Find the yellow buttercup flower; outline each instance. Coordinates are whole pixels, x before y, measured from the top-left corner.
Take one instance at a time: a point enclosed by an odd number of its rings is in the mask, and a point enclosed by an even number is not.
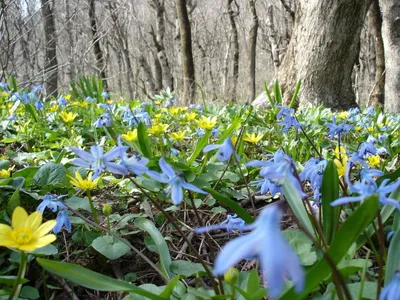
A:
[[[177,115],[180,111],[181,110],[177,107],[171,107],[170,106],[169,111],[172,115]]]
[[[9,96],[9,93],[5,92],[2,92],[1,95],[1,97],[6,98]]]
[[[381,128],[385,125],[382,123],[377,123],[377,125],[380,129]]]
[[[77,117],[77,113],[68,112],[70,113],[68,113],[64,111],[60,113],[60,117],[64,120],[63,121],[67,123],[71,122]]]
[[[180,142],[179,141],[183,140],[186,134],[186,131],[177,131],[179,132],[175,132],[168,135],[176,142]]]
[[[53,112],[57,111],[58,107],[59,108],[58,104],[55,104],[53,105],[47,109],[51,112]]]
[[[75,178],[68,175],[68,177],[70,177],[71,181],[70,179],[71,184],[72,184],[82,190],[90,191],[91,190],[95,189],[100,179],[100,177],[99,177],[94,180],[92,180],[92,172],[90,173],[89,174],[86,179],[83,179],[79,172],[77,170],[75,173]]]
[[[16,207],[12,216],[12,227],[4,224],[0,224],[0,246],[21,250],[22,251],[31,252],[36,249],[41,248],[55,241],[57,237],[53,234],[47,234],[57,225],[55,220],[48,221],[42,224],[42,217],[41,212],[37,211],[28,216],[28,215],[24,208],[20,207]]]
[[[255,133],[249,134],[247,133],[243,138],[243,140],[251,143],[257,143],[262,139],[263,135],[262,133],[258,133],[257,136]]]
[[[372,132],[376,129],[373,127],[369,127],[368,126],[367,131],[371,133]]]
[[[191,120],[195,120],[197,116],[197,113],[195,112],[188,112],[190,113],[186,113],[186,120],[191,121]]]
[[[68,101],[71,99],[71,96],[72,95],[68,94],[64,96],[64,98],[67,102]]]
[[[343,111],[338,114],[338,118],[344,119],[348,118],[349,113],[347,112],[349,111]]]
[[[129,131],[125,134],[122,134],[121,137],[128,142],[134,141],[137,140],[137,129],[132,130],[134,131]]]
[[[166,128],[167,129],[169,125],[167,124],[156,124],[149,128],[147,133],[155,135],[160,135],[166,132]]]
[[[355,126],[355,130],[358,131],[359,131],[363,128],[359,126]]]
[[[154,104],[159,105],[161,104],[161,101],[154,101]]]
[[[341,177],[344,175],[346,168],[348,160],[345,149],[344,147],[340,147],[340,151],[338,146],[335,150],[335,155],[337,159],[334,160],[335,165],[336,164],[338,170],[338,174],[340,178]]]
[[[159,113],[158,113],[154,115],[155,120],[156,119],[159,119],[163,116]]]
[[[11,176],[11,172],[14,168],[15,166],[12,167],[7,169],[0,170],[0,178],[9,178]]]
[[[200,128],[208,130],[210,130],[216,125],[217,121],[217,117],[208,117],[202,116],[202,118],[201,119],[196,121],[196,122]]]
[[[379,165],[380,163],[380,156],[378,155],[370,155],[372,156],[368,156],[368,160],[369,164],[371,167],[375,167]]]

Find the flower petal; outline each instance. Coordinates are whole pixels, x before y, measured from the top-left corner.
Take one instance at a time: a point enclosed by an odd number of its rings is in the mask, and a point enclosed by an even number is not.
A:
[[[71,150],[73,152],[77,155],[82,159],[88,162],[93,162],[95,160],[93,156],[91,153],[84,151],[78,148],[73,147]]]
[[[38,229],[42,222],[42,214],[38,211],[37,211],[28,216],[28,217],[25,222],[24,227],[29,228],[33,231],[32,232],[36,231]]]
[[[171,166],[163,159],[165,158],[161,158],[159,161],[159,165],[163,173],[170,177],[171,178],[176,176],[175,172]]]
[[[24,208],[18,206],[15,209],[12,216],[12,226],[15,230],[15,228],[23,226],[28,217],[28,215]]]
[[[222,144],[211,144],[209,145],[208,145],[203,148],[203,152],[208,152],[213,150],[218,149],[222,147]]]
[[[123,166],[117,163],[106,162],[104,163],[106,170],[107,170],[112,173],[120,175],[126,175],[128,172],[128,170]]]
[[[331,206],[341,205],[343,204],[347,204],[353,202],[359,202],[363,200],[363,197],[344,197],[336,200],[331,203]]]
[[[12,228],[9,226],[5,224],[0,224],[0,243],[1,241],[1,240],[7,236],[10,236],[12,231]]]
[[[171,185],[171,199],[173,203],[173,204],[178,205],[182,202],[183,198],[183,193],[182,186],[180,182],[181,181],[176,181],[175,183]]]
[[[208,193],[193,185],[189,183],[185,182],[182,180],[181,184],[183,188],[199,193],[204,194],[208,194]]]
[[[86,168],[90,168],[93,162],[94,161],[89,162],[80,158],[76,158],[72,160],[71,163],[77,166],[81,166]]]
[[[150,176],[153,179],[159,182],[164,183],[168,183],[168,179],[165,174],[161,174],[154,171],[147,171],[146,174]]]
[[[51,220],[44,223],[34,232],[34,235],[37,239],[42,237],[44,236],[54,228],[56,224],[56,222],[55,220]]]

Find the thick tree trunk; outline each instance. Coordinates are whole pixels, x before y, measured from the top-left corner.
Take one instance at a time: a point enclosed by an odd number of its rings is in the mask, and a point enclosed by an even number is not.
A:
[[[146,60],[142,54],[139,58],[139,62],[140,66],[143,70],[146,80],[148,89],[147,92],[147,94],[153,95],[155,93],[155,89],[154,80],[152,75],[151,68]]]
[[[157,92],[161,91],[163,87],[163,76],[162,67],[156,53],[153,53],[154,69],[154,73],[155,91]]]
[[[382,105],[383,107],[384,101],[385,72],[385,67],[384,48],[381,29],[382,29],[382,18],[379,5],[379,0],[374,0],[371,6],[370,17],[370,21],[372,29],[372,34],[374,38],[375,59],[374,86],[369,100],[372,106]]]
[[[289,99],[298,79],[302,84],[299,96],[300,105],[310,104],[321,105],[336,109],[346,109],[357,106],[351,78],[353,67],[358,57],[360,34],[371,0],[360,1],[356,0],[300,0],[297,5],[293,33],[286,53],[278,72],[278,77],[285,91],[285,100]]]
[[[181,50],[183,73],[183,78],[184,84],[183,91],[182,102],[186,104],[194,103],[195,90],[195,73],[193,57],[192,49],[192,45],[191,28],[189,19],[188,12],[186,5],[186,0],[176,0],[176,4],[177,14],[179,21],[180,25],[181,45]]]
[[[259,25],[258,18],[255,5],[255,0],[249,0],[249,6],[252,16],[252,21],[250,31],[249,33],[248,50],[249,65],[248,70],[249,81],[248,84],[250,99],[252,102],[255,98],[255,92],[256,80],[255,76],[256,66],[256,56],[257,34]]]
[[[58,87],[58,65],[56,48],[57,44],[55,24],[52,6],[54,6],[54,1],[48,0],[41,0],[43,18],[44,20],[45,51],[45,61],[44,65],[45,81],[45,86],[48,95],[56,95]]]
[[[400,66],[399,62],[400,52],[400,2],[397,0],[380,0],[380,4],[383,22],[382,25],[382,35],[384,47],[385,67],[385,97],[384,101],[385,105],[385,110],[396,113],[400,113]]]
[[[89,0],[89,15],[90,23],[92,34],[94,54],[95,54],[95,63],[96,67],[98,70],[103,81],[103,86],[105,90],[109,88],[108,87],[105,70],[106,67],[105,60],[102,50],[101,51],[100,39],[98,35],[97,23],[96,19],[95,4],[95,0]]]
[[[238,5],[235,0],[227,0],[227,9],[229,18],[229,22],[231,27],[230,32],[231,30],[231,39],[233,55],[233,66],[232,85],[232,89],[230,97],[232,102],[235,102],[237,92],[237,88],[239,75],[239,47],[238,32],[236,23],[235,19],[239,13],[239,9]],[[232,6],[233,2],[238,10],[235,12]]]

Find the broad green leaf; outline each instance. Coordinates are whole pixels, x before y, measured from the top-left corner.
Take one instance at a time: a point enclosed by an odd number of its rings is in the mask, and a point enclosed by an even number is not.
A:
[[[241,218],[248,224],[253,223],[254,219],[249,213],[236,202],[231,199],[228,198],[216,191],[211,188],[205,187],[207,188],[203,188],[203,190],[208,192],[209,193],[220,203],[225,206],[229,208]]]
[[[342,225],[338,231],[327,252],[334,264],[338,264],[345,255],[352,244],[373,220],[378,210],[378,199],[377,195],[373,195],[373,196],[366,198],[363,202],[347,219]],[[327,261],[323,258],[318,262],[307,272],[305,280],[306,284],[303,292],[299,294],[296,293],[293,287],[288,291],[282,295],[280,299],[285,299],[289,300],[298,299],[303,299],[311,292],[326,278],[332,273],[332,271]]]
[[[65,167],[61,164],[57,164],[50,162],[46,164],[42,166],[41,166],[34,176],[33,180],[34,184],[39,185],[37,186],[43,187],[47,185],[51,185],[64,184],[66,180],[66,171]]]
[[[187,277],[196,276],[200,273],[201,273],[205,272],[204,267],[199,263],[195,263],[190,261],[182,260],[174,260],[176,261],[172,261],[170,268],[173,273]]]
[[[316,252],[312,250],[313,245],[313,241],[303,232],[299,230],[290,229],[283,231],[283,234],[296,254],[300,259],[302,265],[307,266],[311,266],[316,262],[317,258]]]
[[[277,104],[281,105],[283,101],[282,98],[282,94],[280,86],[278,81],[277,79],[274,83],[274,95],[276,103],[279,103]]]
[[[7,213],[11,216],[14,210],[17,206],[20,206],[20,190],[21,189],[17,188],[10,198],[8,202],[7,203]]]
[[[338,270],[341,272],[342,276],[346,278],[347,277],[358,272],[363,270],[365,266],[369,267],[373,264],[369,261],[364,260],[366,259],[352,259],[348,260],[342,260],[337,266]]]
[[[154,242],[157,247],[160,259],[160,268],[167,279],[170,280],[173,276],[173,275],[170,269],[171,263],[171,256],[167,245],[164,238],[157,228],[155,227],[154,223],[147,219],[143,218],[137,218],[134,223],[138,228],[145,231],[150,234]]]
[[[144,123],[143,122],[139,122],[138,128],[137,130],[139,146],[143,156],[150,159],[153,157],[152,148],[148,135],[146,127]]]
[[[331,206],[331,203],[339,198],[339,180],[338,175],[337,168],[333,160],[329,160],[323,175],[322,182],[321,190],[323,225],[323,232],[328,245],[330,244],[334,237],[338,222],[339,218],[340,206]]]
[[[211,130],[207,130],[203,137],[197,142],[196,147],[194,151],[188,160],[188,164],[189,166],[194,162],[197,157],[208,143],[209,136],[211,135]]]
[[[365,281],[363,284],[363,289],[361,294],[363,300],[374,300],[376,299],[377,289],[377,283],[375,282]],[[361,284],[362,283],[359,282],[355,283],[347,284],[347,286],[351,295],[352,295],[352,299],[358,299],[358,298],[360,294]],[[337,295],[334,300],[338,299]]]
[[[89,201],[86,199],[75,196],[73,196],[65,200],[65,203],[70,207],[75,210],[79,210],[81,209],[91,212]]]
[[[45,255],[49,256],[50,255],[54,255],[58,253],[58,250],[54,245],[50,244],[41,248],[35,249],[32,253],[32,254],[37,255]]]
[[[40,296],[39,292],[36,288],[29,286],[23,286],[20,293],[20,297],[26,299],[38,299]]]
[[[400,230],[396,230],[394,235],[390,241],[386,266],[385,279],[385,286],[390,283],[396,271],[396,270],[400,269]]]
[[[102,236],[97,238],[92,242],[91,246],[97,251],[109,259],[112,260],[118,259],[126,254],[130,251],[130,247],[126,245],[126,244],[112,236]]]
[[[295,215],[302,225],[304,229],[308,231],[309,234],[315,236],[314,230],[309,217],[299,193],[292,182],[286,178],[282,185],[285,197],[287,199],[288,203],[292,210]]]
[[[14,283],[17,277],[18,276],[5,275],[7,276],[0,276],[0,283],[4,283],[4,284],[12,286]],[[20,281],[21,285],[22,284],[29,282],[29,280],[24,278],[21,278]]]
[[[166,300],[166,299],[135,286],[127,282],[118,280],[87,269],[74,264],[38,258],[37,261],[45,270],[58,276],[66,279],[80,286],[99,291],[106,291],[110,292],[115,291],[121,291],[133,293],[147,297],[154,300]]]
[[[296,87],[291,100],[289,104],[289,108],[293,108],[297,98],[297,96],[300,90],[301,84],[301,80],[298,80],[296,86]]]

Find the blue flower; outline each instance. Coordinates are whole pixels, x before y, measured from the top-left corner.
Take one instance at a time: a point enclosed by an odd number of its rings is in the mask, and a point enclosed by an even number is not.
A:
[[[110,96],[108,92],[107,91],[103,91],[102,94],[101,94],[104,99],[110,99]]]
[[[328,123],[324,124],[329,128],[329,136],[332,138],[338,135],[343,136],[341,135],[346,134],[354,127],[351,125],[343,123],[337,124],[336,123],[336,119],[334,115],[332,118],[332,123]]]
[[[54,196],[53,195],[49,193],[45,195],[42,201],[37,208],[37,211],[41,211],[40,212],[42,215],[43,213],[46,208],[52,211],[53,212],[55,212],[59,209],[57,208],[64,209],[67,207],[60,201],[58,201],[62,198],[67,196],[68,195]]]
[[[398,270],[397,270],[394,275],[391,281],[382,291],[379,297],[379,300],[399,300],[400,298],[400,271]]]
[[[103,147],[94,145],[95,146],[91,146],[91,152],[86,152],[78,148],[71,148],[72,153],[73,152],[80,157],[73,159],[72,163],[75,165],[84,167],[94,169],[93,179],[95,179],[102,173],[106,170],[112,173],[120,175],[125,175],[129,172],[123,165],[113,162],[112,161],[121,156],[122,153],[127,151],[130,147],[123,146],[119,146],[112,149],[105,154],[103,154]]]
[[[204,136],[205,132],[205,130],[201,128],[197,128],[195,132],[196,135],[200,138]]]
[[[31,88],[31,92],[36,93],[36,92],[41,93],[45,93],[45,90],[43,86],[41,85],[33,85]]]
[[[260,267],[270,295],[274,298],[278,297],[283,290],[286,274],[290,278],[294,285],[297,292],[301,292],[304,288],[305,276],[303,269],[298,258],[282,235],[280,229],[281,214],[277,205],[270,205],[263,209],[257,220],[243,229],[252,230],[249,234],[238,237],[225,245],[217,256],[214,268],[214,275],[219,276],[225,274],[228,270],[240,261],[244,259],[248,259],[257,258],[260,263]]]
[[[327,160],[322,160],[314,158],[311,158],[310,160],[306,162],[304,169],[299,175],[299,176],[302,181],[309,180],[310,184],[314,191],[314,199],[316,200],[320,200],[320,189],[322,184],[322,180],[325,169],[327,165]]]
[[[150,170],[146,167],[146,166],[149,161],[150,160],[145,157],[140,156],[137,152],[134,152],[132,156],[129,159],[126,153],[125,152],[123,156],[121,156],[121,165],[122,165],[128,170],[136,175],[140,176]]]
[[[219,128],[215,127],[213,127],[211,131],[211,133],[215,138],[219,138],[218,137],[221,131]]]
[[[0,88],[4,91],[8,91],[8,83],[3,81],[1,81],[0,84]]]
[[[376,152],[378,155],[384,155],[389,154],[389,152],[386,148],[382,147],[381,147],[377,149]]]
[[[361,111],[357,106],[356,108],[352,108],[348,110],[350,116],[354,116],[359,114]]]
[[[66,99],[62,96],[61,95],[57,101],[58,105],[61,107],[67,105],[67,103]]]
[[[177,149],[173,148],[170,149],[172,155],[177,157],[178,155],[179,157],[179,151]]]
[[[362,142],[360,146],[358,152],[357,150],[357,155],[362,158],[366,157],[367,155],[368,154],[375,155],[377,150],[376,151],[376,147],[372,144],[374,143],[368,142]]]
[[[289,108],[281,106],[277,106],[281,108],[276,117],[277,120],[283,118],[283,120],[281,120],[280,125],[284,127],[280,130],[283,132],[287,132],[290,128],[291,127],[295,127],[298,131],[302,125],[297,119],[294,115],[295,112],[294,109]]]
[[[87,97],[86,97],[85,101],[88,102],[92,103],[92,101],[93,103],[96,99],[89,96]]]
[[[154,171],[148,171],[147,174],[153,179],[162,183],[167,183],[168,185],[166,189],[167,195],[170,195],[172,200],[173,204],[178,205],[182,202],[183,198],[183,188],[199,193],[206,194],[208,193],[200,189],[195,186],[184,181],[179,175],[175,173],[172,167],[162,158],[159,161],[159,165],[163,173],[158,173]]]
[[[246,226],[246,224],[244,220],[240,218],[235,214],[233,215],[228,215],[226,221],[225,219],[222,223],[209,226],[206,226],[198,228],[194,231],[198,234],[215,230],[222,230],[222,229],[226,230],[230,234],[235,230],[239,230],[241,234],[242,234]]]
[[[208,152],[217,149],[219,149],[217,153],[218,161],[223,162],[227,161],[232,157],[230,156],[235,155],[236,159],[240,159],[234,151],[234,148],[232,142],[230,138],[226,138],[222,144],[211,144],[204,147],[203,152]]]
[[[69,233],[71,232],[71,223],[68,215],[66,209],[63,209],[59,211],[56,218],[56,224],[54,228],[53,227],[53,232],[56,234],[60,232],[63,226],[64,226]]]
[[[41,110],[45,107],[44,106],[40,100],[37,100],[34,105],[37,110]]]
[[[111,126],[111,118],[110,114],[106,113],[103,113],[94,123],[93,125],[97,128],[100,128],[104,126],[109,127]]]

